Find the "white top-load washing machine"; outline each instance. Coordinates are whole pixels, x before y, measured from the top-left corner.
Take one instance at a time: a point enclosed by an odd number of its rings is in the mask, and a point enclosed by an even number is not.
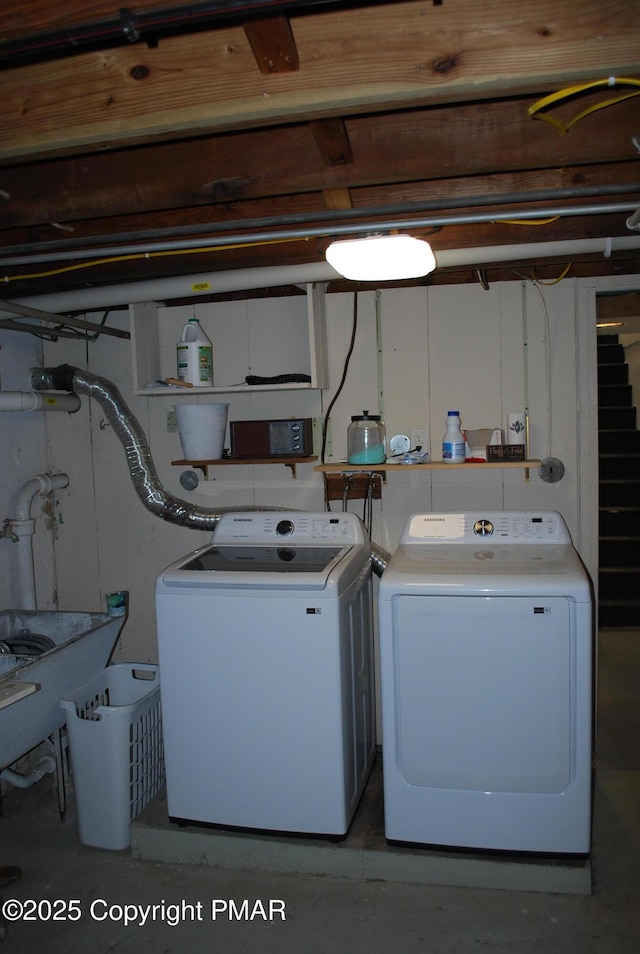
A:
[[[590,850],[593,616],[591,583],[561,516],[555,512],[417,513],[407,521],[399,545],[380,581],[379,602],[385,827],[387,839],[427,844],[524,852],[585,854]]]
[[[160,574],[155,585],[169,817],[230,827],[341,836],[347,831],[369,775],[375,753],[375,703],[373,683],[372,585],[370,544],[359,519],[351,513],[243,512],[222,515],[213,535],[213,542],[177,561]]]

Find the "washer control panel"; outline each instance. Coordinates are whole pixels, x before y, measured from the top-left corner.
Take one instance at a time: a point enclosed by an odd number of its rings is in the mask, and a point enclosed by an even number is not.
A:
[[[363,525],[354,513],[339,513],[281,512],[272,512],[241,512],[227,513],[222,516],[213,534],[213,542],[217,545],[244,543],[243,544],[267,545],[271,543],[279,545],[326,544],[340,545],[361,544],[365,542]]]
[[[561,515],[556,512],[525,512],[499,511],[487,513],[432,513],[414,514],[406,524],[400,541],[401,545],[410,544],[446,543],[453,544],[474,544],[481,540],[513,544],[521,543],[560,544],[571,544],[570,534]]]

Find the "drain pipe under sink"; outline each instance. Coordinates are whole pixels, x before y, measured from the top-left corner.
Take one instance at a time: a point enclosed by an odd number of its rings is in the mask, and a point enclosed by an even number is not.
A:
[[[9,768],[6,768],[0,772],[0,779],[8,783],[17,788],[26,789],[42,779],[45,775],[50,774],[56,771],[56,762],[50,755],[44,755],[37,765],[30,771],[24,774],[19,773]]]
[[[57,489],[68,487],[69,479],[66,474],[49,475],[40,474],[28,481],[22,488],[18,496],[15,518],[5,521],[5,532],[17,539],[19,579],[22,605],[21,610],[36,610],[36,594],[32,539],[35,529],[35,520],[31,516],[32,501],[36,495],[45,495]]]

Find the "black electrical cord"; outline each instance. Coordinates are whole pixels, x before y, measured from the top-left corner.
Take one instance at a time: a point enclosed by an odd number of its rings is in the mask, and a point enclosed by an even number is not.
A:
[[[33,633],[28,629],[20,629],[17,636],[7,637],[4,641],[14,655],[39,655],[56,646],[51,638],[41,634]]]
[[[329,405],[324,418],[322,433],[321,462],[324,465],[326,446],[328,425],[331,411],[345,383],[350,360],[354,349],[358,320],[358,291],[354,292],[352,331],[349,348],[346,356],[341,380],[337,390]]]

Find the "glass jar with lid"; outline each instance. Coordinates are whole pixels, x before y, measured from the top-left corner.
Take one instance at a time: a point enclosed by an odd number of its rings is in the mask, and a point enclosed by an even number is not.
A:
[[[361,415],[352,416],[347,432],[348,462],[352,464],[373,464],[384,463],[386,459],[386,429],[380,415],[370,415],[368,410],[364,410]]]

